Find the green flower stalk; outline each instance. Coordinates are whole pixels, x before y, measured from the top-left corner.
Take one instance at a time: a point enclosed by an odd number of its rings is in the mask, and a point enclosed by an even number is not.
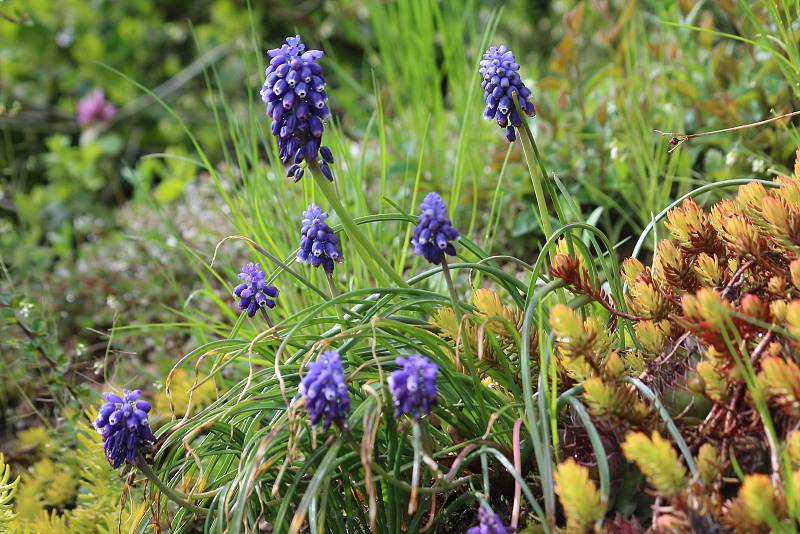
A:
[[[546,238],[549,238],[552,234],[552,230],[548,206],[544,191],[544,184],[548,178],[548,173],[544,165],[533,135],[527,123],[523,121],[522,126],[523,134],[520,138],[528,167],[540,215],[543,230]],[[515,107],[520,108],[520,104],[516,94],[513,99]],[[532,170],[535,164],[536,171]]]
[[[355,223],[353,218],[342,203],[332,182],[328,180],[317,164],[309,162],[308,168],[316,183],[328,202],[339,218],[347,235],[359,251],[363,260],[380,283],[386,284],[387,277],[401,287],[409,287],[406,282],[391,266],[370,240]]]

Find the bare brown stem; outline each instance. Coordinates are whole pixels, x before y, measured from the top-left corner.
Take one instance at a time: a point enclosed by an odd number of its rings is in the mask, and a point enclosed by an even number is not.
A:
[[[778,120],[795,116],[800,114],[800,110],[791,112],[767,119],[755,122],[717,130],[692,134],[679,133],[673,132],[665,132],[658,130],[653,130],[661,135],[670,137],[669,143],[671,147],[669,151],[671,153],[684,143],[692,139],[710,135],[735,131],[761,126]]]

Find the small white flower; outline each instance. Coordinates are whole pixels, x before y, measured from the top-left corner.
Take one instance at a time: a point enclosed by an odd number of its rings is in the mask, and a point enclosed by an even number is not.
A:
[[[732,166],[736,163],[738,155],[735,149],[730,151],[729,151],[726,156],[725,161],[726,166]]]
[[[70,29],[64,29],[58,33],[55,38],[56,44],[61,48],[68,48],[74,42],[75,36],[74,32]]]
[[[620,148],[619,144],[616,140],[612,140],[609,145],[609,156],[612,161],[617,160],[620,156]]]
[[[30,312],[34,307],[33,303],[27,302],[23,302],[25,303],[22,303],[19,310],[19,314],[23,317],[27,318],[30,314]]]
[[[766,163],[761,159],[754,159],[752,162],[752,171],[755,173],[759,174],[764,172],[766,168]]]

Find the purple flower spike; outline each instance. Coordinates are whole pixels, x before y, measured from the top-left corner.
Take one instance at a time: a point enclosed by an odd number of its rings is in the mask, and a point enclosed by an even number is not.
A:
[[[493,46],[488,49],[480,62],[479,71],[483,79],[481,86],[484,91],[484,100],[486,105],[484,115],[487,120],[495,119],[500,127],[506,129],[506,137],[509,142],[516,140],[515,128],[522,127],[522,120],[514,105],[513,94],[517,95],[520,109],[527,115],[532,117],[536,114],[534,104],[529,100],[531,92],[522,81],[518,73],[519,65],[515,62],[514,55],[504,44],[498,47]]]
[[[267,104],[266,113],[272,120],[271,132],[278,138],[279,155],[284,165],[293,164],[286,175],[298,182],[303,177],[303,162],[319,165],[324,175],[332,181],[334,176],[328,164],[334,163],[331,151],[321,144],[325,122],[329,117],[323,70],[317,62],[325,53],[318,50],[307,50],[298,35],[286,38],[286,44],[266,52],[271,59],[266,70],[266,77],[260,93],[263,101]]]
[[[149,427],[147,415],[151,408],[150,403],[139,399],[142,393],[138,390],[130,391],[124,389],[122,397],[112,393],[104,393],[103,397],[106,402],[100,409],[97,417],[94,422],[94,427],[103,438],[105,454],[109,462],[114,469],[118,468],[125,462],[132,464],[136,463],[137,455],[140,448],[147,444],[154,443],[156,440]]]
[[[393,400],[395,417],[399,418],[403,415],[408,415],[417,421],[423,416],[429,414],[432,408],[436,403],[436,384],[438,373],[438,366],[428,359],[419,355],[411,355],[407,357],[398,357],[395,362],[402,368],[392,372],[388,378],[388,384]]]
[[[274,308],[275,304],[275,300],[280,293],[276,287],[268,285],[265,280],[267,274],[260,268],[260,264],[249,263],[243,267],[241,272],[238,276],[243,282],[235,287],[233,293],[235,297],[239,298],[239,308],[246,311],[249,317],[253,317],[260,308]]]
[[[103,90],[98,88],[80,100],[77,105],[77,121],[83,127],[87,127],[99,123],[103,123],[111,121],[114,117],[116,113],[116,107],[111,103],[106,101]]]
[[[311,203],[303,214],[304,218],[302,222],[300,245],[296,260],[309,264],[314,267],[322,266],[327,274],[333,273],[335,262],[341,262],[343,258],[340,248],[339,238],[325,221],[329,216],[317,204]]]
[[[411,240],[415,254],[425,257],[429,262],[437,265],[441,263],[444,253],[453,256],[457,253],[452,242],[458,239],[459,233],[453,226],[447,214],[446,207],[441,197],[435,193],[428,193],[420,207],[421,212]]]
[[[326,146],[324,146],[320,148],[320,154],[325,162],[332,164],[334,163],[334,159],[331,150]]]
[[[492,511],[488,505],[482,504],[479,510],[479,524],[468,529],[465,534],[511,534],[511,528],[504,525],[500,516]]]
[[[337,350],[328,350],[320,355],[316,362],[309,362],[307,366],[308,372],[302,380],[299,389],[306,405],[310,422],[314,425],[323,422],[323,431],[327,431],[333,421],[341,427],[345,425],[347,413],[350,407],[350,400],[341,360]]]

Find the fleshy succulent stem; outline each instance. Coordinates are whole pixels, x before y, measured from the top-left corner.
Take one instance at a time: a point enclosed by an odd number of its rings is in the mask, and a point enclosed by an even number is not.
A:
[[[199,507],[187,501],[186,496],[179,493],[165,484],[141,455],[140,453],[137,457],[136,465],[143,474],[154,484],[171,500],[180,506],[194,513],[200,514],[207,513],[207,509]]]

